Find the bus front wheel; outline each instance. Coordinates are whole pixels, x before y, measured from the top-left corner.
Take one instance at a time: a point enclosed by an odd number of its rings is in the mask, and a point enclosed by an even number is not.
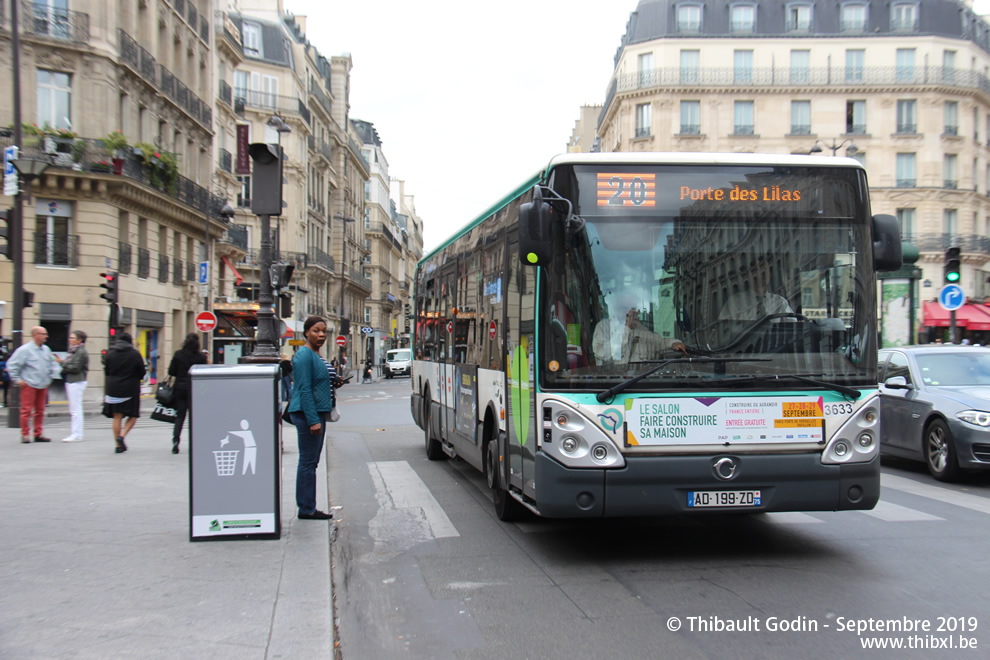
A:
[[[446,455],[443,451],[440,441],[432,436],[432,431],[431,416],[432,406],[431,399],[428,392],[424,398],[424,406],[423,417],[425,433],[425,439],[426,455],[429,460],[435,461],[444,459]]]
[[[501,484],[498,456],[498,449],[496,440],[492,439],[487,443],[486,462],[486,473],[488,485],[492,492],[495,512],[498,519],[505,522],[510,522],[520,519],[525,511],[521,504],[513,498]]]

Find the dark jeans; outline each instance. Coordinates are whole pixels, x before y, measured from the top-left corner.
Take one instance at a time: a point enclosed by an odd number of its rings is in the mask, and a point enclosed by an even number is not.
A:
[[[309,514],[317,510],[316,501],[316,471],[323,449],[328,413],[320,413],[322,423],[320,431],[315,434],[311,433],[304,412],[291,412],[291,419],[297,430],[299,453],[296,481],[296,497],[299,514]]]
[[[188,390],[176,388],[173,404],[176,414],[176,419],[174,423],[173,438],[173,444],[178,445],[180,440],[180,436],[189,407]]]

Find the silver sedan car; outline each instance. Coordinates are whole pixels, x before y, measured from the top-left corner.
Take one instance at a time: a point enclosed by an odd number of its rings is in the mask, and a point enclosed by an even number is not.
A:
[[[881,399],[881,454],[924,461],[933,477],[942,481],[951,481],[959,477],[963,469],[990,469],[990,348],[950,345],[925,345],[881,349],[878,364]]]

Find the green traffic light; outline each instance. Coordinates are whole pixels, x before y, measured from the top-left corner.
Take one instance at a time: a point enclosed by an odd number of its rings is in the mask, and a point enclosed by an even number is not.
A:
[[[960,274],[957,272],[950,272],[945,275],[946,281],[954,283],[960,279]]]

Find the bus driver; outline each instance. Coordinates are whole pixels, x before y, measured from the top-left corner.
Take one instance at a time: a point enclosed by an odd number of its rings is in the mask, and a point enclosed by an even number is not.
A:
[[[639,322],[639,313],[634,299],[622,297],[617,311],[625,311],[624,315],[609,316],[598,323],[593,333],[592,348],[598,364],[613,362],[632,362],[659,359],[664,350],[671,349],[687,354],[687,350],[684,344],[676,338],[664,338],[645,327]]]

